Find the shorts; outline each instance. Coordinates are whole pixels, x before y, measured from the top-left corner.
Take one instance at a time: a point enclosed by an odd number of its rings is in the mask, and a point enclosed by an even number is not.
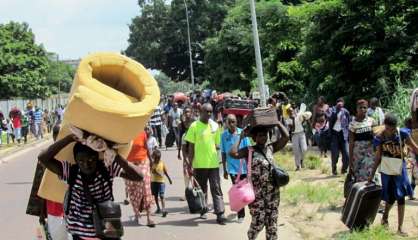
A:
[[[164,183],[156,182],[151,182],[151,187],[152,195],[155,196],[159,197],[164,198],[165,190],[165,185]]]

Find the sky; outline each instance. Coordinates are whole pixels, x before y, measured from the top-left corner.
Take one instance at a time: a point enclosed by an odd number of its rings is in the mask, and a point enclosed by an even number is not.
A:
[[[90,53],[100,51],[112,51],[119,52],[126,49],[128,44],[129,30],[128,26],[133,18],[139,14],[139,7],[136,0],[55,0],[0,0],[0,23],[6,23],[10,21],[23,22],[27,22],[35,35],[37,43],[42,43],[47,51],[58,53],[60,59],[78,59]]]

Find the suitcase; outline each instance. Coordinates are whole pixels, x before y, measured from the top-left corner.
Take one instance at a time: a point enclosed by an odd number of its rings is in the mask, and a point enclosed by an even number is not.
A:
[[[194,214],[195,213],[203,213],[207,212],[207,209],[205,195],[195,179],[192,177],[190,180],[189,186],[186,188],[185,193],[186,198],[188,205],[190,213]]]
[[[244,116],[248,115],[253,111],[249,109],[243,109],[231,108],[229,109],[225,109],[223,110],[223,114],[233,114],[237,116]]]
[[[254,108],[256,108],[258,103],[256,101],[248,100],[231,99],[227,99],[223,104],[223,114],[232,114],[241,116],[245,116],[251,113]]]
[[[264,126],[271,127],[275,126],[279,124],[277,113],[275,108],[255,108],[244,120],[244,126],[246,126],[250,125],[251,127],[260,126]]]
[[[358,182],[360,183],[355,183],[352,187],[344,206],[342,214],[342,220],[345,225],[351,230],[356,229],[362,230],[369,225],[373,223],[377,213],[381,199],[382,187],[373,183],[369,185],[365,184],[368,182]]]

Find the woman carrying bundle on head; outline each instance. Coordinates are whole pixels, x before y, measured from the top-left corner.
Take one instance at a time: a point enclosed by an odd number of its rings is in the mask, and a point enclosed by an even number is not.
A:
[[[277,141],[270,144],[267,143],[270,127],[264,126],[259,126],[253,127],[250,131],[248,127],[242,131],[239,140],[232,148],[230,154],[233,158],[237,159],[248,158],[249,154],[252,154],[252,162],[250,167],[252,183],[255,195],[255,200],[249,205],[252,221],[247,234],[249,240],[255,240],[260,232],[265,226],[266,230],[266,239],[273,240],[278,238],[277,233],[277,229],[278,209],[280,201],[280,195],[279,188],[273,184],[273,180],[272,171],[271,171],[274,160],[273,154],[283,148],[289,140],[289,133],[282,123],[278,122],[277,126],[281,135],[277,139]],[[255,144],[252,148],[245,148],[239,149],[242,140],[247,136],[251,136]]]

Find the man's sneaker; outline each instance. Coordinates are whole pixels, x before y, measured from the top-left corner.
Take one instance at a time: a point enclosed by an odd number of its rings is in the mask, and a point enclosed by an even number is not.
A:
[[[237,222],[239,223],[243,223],[244,221],[244,217],[240,217],[242,218],[238,218]]]
[[[209,218],[208,217],[206,213],[201,213],[200,218],[201,219],[205,220]]]
[[[226,223],[226,219],[222,213],[221,215],[219,215],[217,216],[217,220],[216,220],[218,224],[223,225],[227,224]]]
[[[158,208],[155,212],[155,214],[160,214],[161,212],[160,208],[159,210]]]

